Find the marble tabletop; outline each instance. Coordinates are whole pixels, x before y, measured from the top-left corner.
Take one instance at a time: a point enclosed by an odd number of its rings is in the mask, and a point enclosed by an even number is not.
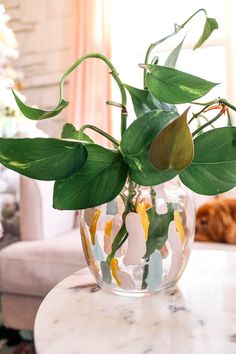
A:
[[[43,302],[38,312],[35,324],[35,338],[37,354],[146,354],[152,353],[175,354],[209,354],[236,353],[236,252],[195,250],[192,254],[186,270],[176,288],[147,297],[133,298],[114,295],[106,292],[97,287],[93,278],[87,269],[75,273],[57,285],[48,295]]]

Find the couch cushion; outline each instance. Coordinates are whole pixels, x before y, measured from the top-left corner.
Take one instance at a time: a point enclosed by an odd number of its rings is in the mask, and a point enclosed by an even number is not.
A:
[[[37,296],[44,296],[60,281],[72,273],[86,266],[86,262],[84,258],[79,229],[75,229],[59,237],[53,239],[40,241],[21,241],[13,244],[5,248],[0,251],[0,292],[22,294]]]

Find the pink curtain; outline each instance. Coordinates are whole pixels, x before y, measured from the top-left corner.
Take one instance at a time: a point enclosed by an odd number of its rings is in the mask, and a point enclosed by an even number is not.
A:
[[[109,69],[102,60],[92,58],[81,63],[77,70],[70,75],[70,86],[69,100],[70,102],[68,114],[68,121],[74,124],[77,128],[84,124],[92,124],[97,126],[107,132],[111,132],[111,109],[106,105],[106,101],[111,98],[111,79],[109,73]],[[73,27],[72,36],[73,44],[72,63],[81,56],[90,52],[99,52],[110,58],[111,49],[110,51],[109,24],[109,0],[74,0],[73,7]],[[104,143],[106,140],[90,130],[85,131],[91,136],[96,137],[96,142],[100,142]]]

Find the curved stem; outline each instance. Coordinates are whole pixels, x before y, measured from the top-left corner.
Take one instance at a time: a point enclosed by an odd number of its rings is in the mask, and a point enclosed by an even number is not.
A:
[[[220,98],[218,101],[218,102],[223,104],[227,106],[235,111],[236,111],[236,107],[227,101],[228,100],[222,99]]]
[[[206,10],[202,8],[198,10],[186,20],[183,24],[179,25],[176,25],[175,23],[175,28],[174,32],[173,32],[160,40],[150,45],[146,53],[144,64],[148,64],[150,55],[152,51],[155,47],[171,37],[178,33],[179,33],[180,30],[184,28],[187,23],[196,15],[200,12],[204,12],[207,17]],[[145,81],[146,73],[147,69],[145,69],[143,74],[144,88],[145,86]]]
[[[103,55],[99,53],[93,52],[95,53],[89,53],[79,58],[63,75],[61,80],[60,91],[60,98],[63,99],[63,90],[64,82],[67,76],[75,69],[85,60],[91,58],[95,58],[100,59],[106,63],[111,70],[111,72],[110,73],[116,82],[119,88],[121,95],[122,106],[126,107],[127,100],[126,93],[125,89],[119,77],[119,75],[115,68],[109,59]],[[126,108],[122,110],[121,115],[121,135],[122,135],[126,128],[127,122],[127,113]]]
[[[194,136],[199,133],[199,132],[205,128],[210,125],[222,116],[223,113],[221,111],[220,113],[216,115],[213,119],[209,120],[208,122],[204,124],[193,132],[192,135]]]
[[[200,115],[201,115],[202,112],[204,112],[204,110],[212,105],[212,103],[208,103],[210,104],[206,104],[203,109],[202,109],[197,113],[193,114],[192,118],[188,121],[188,125],[189,124],[196,118]]]
[[[200,12],[204,12],[206,17],[207,15],[206,10],[203,8],[202,8],[198,10],[191,16],[180,26],[178,27],[183,28],[184,28],[187,23],[196,15]]]
[[[93,130],[100,134],[101,135],[105,137],[109,140],[115,145],[118,147],[120,145],[118,140],[117,140],[107,133],[100,129],[92,125],[86,124],[87,125],[83,125],[80,129],[79,132],[81,133],[86,129],[88,128]]]

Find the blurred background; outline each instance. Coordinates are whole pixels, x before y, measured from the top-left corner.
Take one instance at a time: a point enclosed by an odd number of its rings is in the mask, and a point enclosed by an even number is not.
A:
[[[236,102],[235,64],[236,60],[235,21],[234,16],[236,4],[233,0],[216,1],[208,0],[193,2],[186,0],[173,1],[141,0],[2,0],[0,10],[0,62],[1,70],[0,85],[2,92],[0,102],[2,135],[7,136],[23,134],[34,136],[40,134],[35,129],[35,124],[22,118],[15,121],[19,114],[15,109],[11,92],[4,88],[15,87],[26,99],[27,103],[48,109],[53,108],[57,103],[59,94],[58,83],[64,71],[80,56],[91,51],[98,51],[110,57],[123,82],[142,88],[142,78],[143,70],[137,66],[143,62],[146,51],[149,44],[172,32],[174,23],[181,24],[199,8],[204,7],[209,17],[215,17],[219,24],[219,30],[215,31],[202,49],[192,50],[201,33],[205,20],[203,12],[196,16],[182,33],[158,47],[155,53],[162,59],[166,57],[168,51],[178,44],[187,32],[182,53],[176,68],[221,84],[210,93],[211,99],[220,96]],[[78,127],[85,122],[97,125],[119,136],[119,108],[109,107],[105,104],[108,98],[120,102],[119,93],[104,63],[91,59],[81,65],[67,80],[65,88],[65,96],[72,103],[58,118],[54,118],[38,123],[37,128],[52,136],[59,136],[62,126],[66,121],[74,123]],[[13,115],[16,117],[11,120],[5,118]],[[129,115],[131,120],[133,113],[131,109]]]

